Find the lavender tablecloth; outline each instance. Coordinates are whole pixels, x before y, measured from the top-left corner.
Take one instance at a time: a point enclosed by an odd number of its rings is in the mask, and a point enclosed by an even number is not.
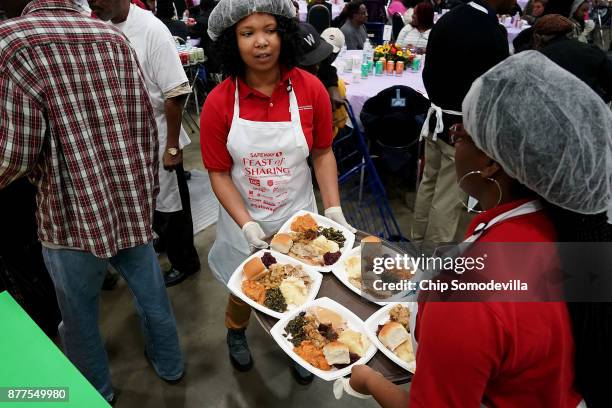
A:
[[[402,76],[371,76],[366,79],[360,79],[355,83],[353,74],[343,72],[343,61],[336,61],[334,64],[338,70],[339,77],[345,82],[347,91],[347,99],[352,106],[355,114],[358,118],[365,102],[383,90],[396,85],[402,85],[410,87],[427,96],[422,78],[422,68],[417,72],[413,72],[409,70],[405,71]],[[360,56],[362,51],[355,50],[347,51],[348,56]]]

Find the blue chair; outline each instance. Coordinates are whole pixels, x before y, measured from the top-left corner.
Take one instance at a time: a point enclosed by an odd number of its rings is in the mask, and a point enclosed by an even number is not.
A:
[[[351,123],[355,125],[352,131],[341,133],[334,139],[333,148],[337,163],[339,176],[338,180],[341,200],[345,217],[350,224],[358,229],[394,242],[409,242],[402,234],[388,201],[385,189],[379,177],[369,152],[368,147],[359,126],[351,106],[347,102],[347,109]]]
[[[365,24],[369,39],[371,44],[379,45],[383,43],[384,23],[372,22],[367,22]]]

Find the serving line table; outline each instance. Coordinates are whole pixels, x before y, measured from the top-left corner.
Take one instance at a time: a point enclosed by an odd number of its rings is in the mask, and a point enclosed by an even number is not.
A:
[[[324,273],[320,289],[316,298],[327,297],[339,303],[349,309],[364,321],[369,318],[372,314],[379,310],[381,306],[368,301],[350,290],[335,277],[332,272]],[[367,365],[380,373],[386,378],[396,384],[403,384],[411,381],[413,374],[398,366],[389,359],[379,349]],[[276,324],[278,320],[261,312],[254,310],[256,319],[265,330],[269,333],[272,327]],[[361,239],[370,234],[359,231],[356,234],[356,246],[360,244]]]
[[[305,0],[298,0],[299,6],[299,20],[303,22],[307,22],[307,1]],[[338,16],[341,12],[345,5],[344,1],[340,4],[332,4],[332,13],[331,18],[332,20]]]

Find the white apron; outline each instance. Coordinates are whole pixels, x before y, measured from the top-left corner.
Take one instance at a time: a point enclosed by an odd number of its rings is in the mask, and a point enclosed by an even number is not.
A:
[[[159,151],[158,177],[159,181],[159,191],[156,202],[156,210],[160,212],[167,213],[174,212],[182,210],[182,206],[177,178],[175,170],[171,172],[163,168],[163,157],[166,151],[167,137],[167,124],[165,111],[161,113],[156,112],[156,121],[158,129]],[[181,150],[192,142],[181,125],[179,136],[179,146]]]
[[[302,129],[297,100],[290,81],[287,89],[289,93],[291,122],[255,122],[239,118],[239,103],[238,84],[236,80],[234,113],[227,141],[227,147],[233,161],[231,177],[239,192],[252,219],[260,224],[267,236],[276,232],[289,217],[299,210],[317,211],[310,170],[307,164],[309,149]],[[241,229],[221,205],[220,207],[216,238],[208,257],[209,264],[215,277],[226,284],[234,270],[252,253]]]
[[[443,131],[444,127],[443,118],[442,114],[445,113],[449,115],[457,116],[461,117],[463,112],[446,109],[439,107],[432,102],[431,103],[425,121],[421,130],[420,141],[429,136],[430,130],[430,121],[431,117],[435,114],[436,118],[436,125],[434,130],[432,134],[432,140],[437,140],[437,135]],[[468,5],[486,14],[488,14],[487,8],[473,2],[468,2]]]

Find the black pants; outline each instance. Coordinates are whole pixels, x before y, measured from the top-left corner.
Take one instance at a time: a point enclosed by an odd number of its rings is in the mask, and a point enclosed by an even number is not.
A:
[[[44,264],[41,245],[38,240],[35,215],[36,205],[35,201],[36,189],[23,177],[0,191],[0,224],[2,228],[0,235],[0,291],[7,290],[44,332],[50,337],[56,336],[61,316],[57,303],[54,285]]]
[[[193,232],[193,224],[191,212],[189,192],[182,164],[175,171],[177,178],[179,190],[182,206],[182,210],[170,213],[166,213],[155,211],[153,223],[153,228],[160,240],[159,246],[166,251],[169,260],[173,267],[178,270],[185,273],[192,273],[200,270],[200,264],[199,257],[194,245]]]

